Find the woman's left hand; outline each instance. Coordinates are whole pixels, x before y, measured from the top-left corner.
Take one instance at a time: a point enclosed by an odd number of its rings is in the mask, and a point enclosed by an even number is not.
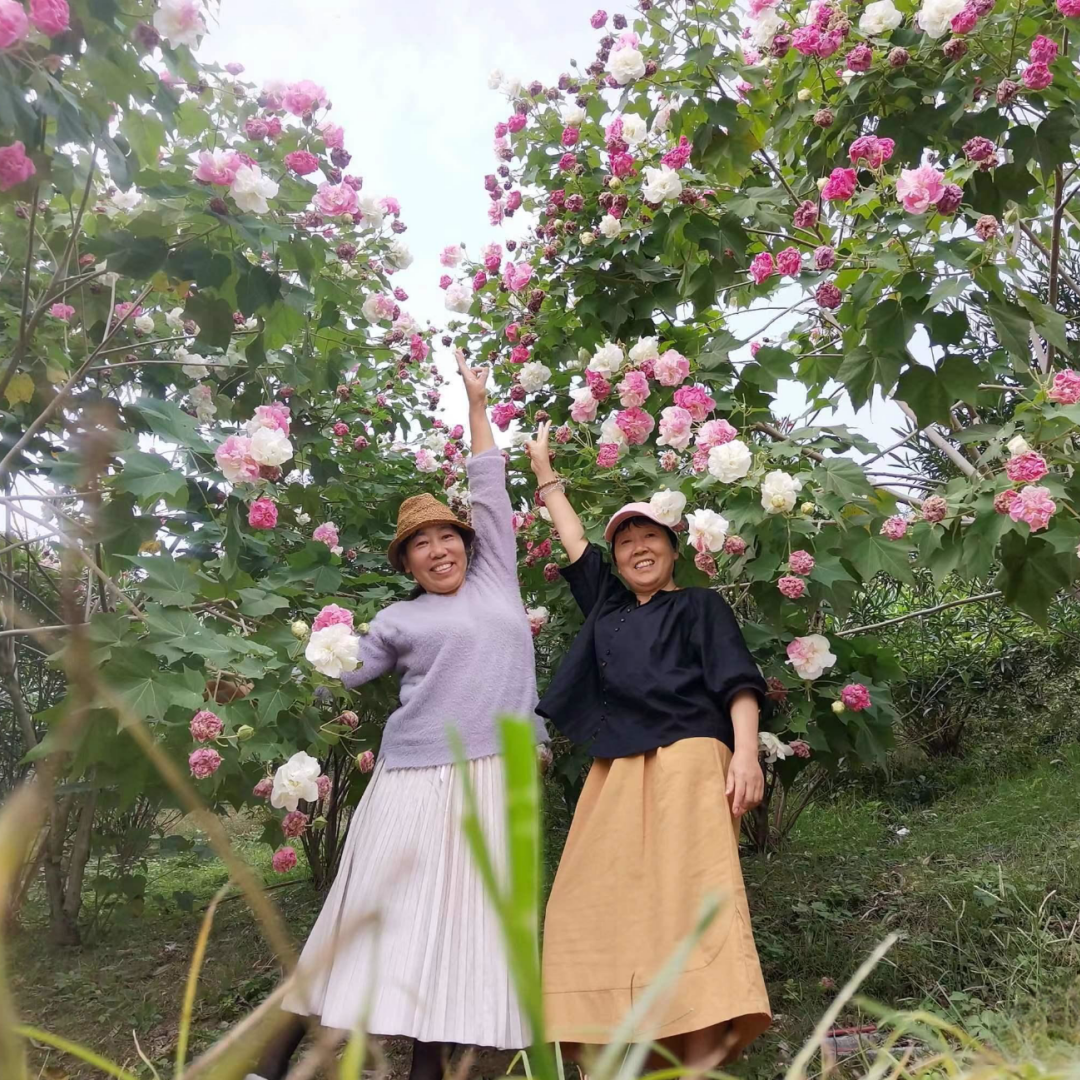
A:
[[[730,803],[732,816],[737,820],[742,814],[755,808],[761,801],[764,794],[764,778],[756,752],[735,751],[727,772],[726,794]]]
[[[487,401],[487,381],[489,373],[489,367],[470,368],[467,364],[463,355],[459,350],[457,356],[458,368],[464,382],[470,407],[483,409]]]

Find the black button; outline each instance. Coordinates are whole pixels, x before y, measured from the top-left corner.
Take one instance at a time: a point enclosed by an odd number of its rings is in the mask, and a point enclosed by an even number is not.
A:
[[[605,660],[603,661],[602,662],[602,667],[606,667],[607,665],[607,661]]]
[[[621,619],[620,622],[620,623],[624,623],[625,621],[625,619]]]

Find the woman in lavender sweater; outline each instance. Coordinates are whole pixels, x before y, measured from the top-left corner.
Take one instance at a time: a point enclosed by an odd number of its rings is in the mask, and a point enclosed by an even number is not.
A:
[[[533,717],[538,744],[547,740],[543,723],[533,711],[537,701],[531,633],[519,590],[515,538],[502,454],[496,447],[486,411],[487,369],[470,370],[459,360],[469,399],[472,455],[467,465],[472,513],[471,528],[430,494],[407,499],[399,511],[397,535],[387,554],[392,565],[412,577],[418,586],[415,598],[392,604],[378,614],[360,645],[361,667],[343,679],[351,689],[393,670],[400,676],[400,706],[388,719],[374,776],[353,816],[340,868],[300,960],[297,986],[282,1005],[291,1015],[248,1080],[280,1080],[307,1027],[300,1017],[317,1018],[323,1027],[348,1030],[362,1022],[372,1035],[411,1037],[415,1042],[410,1080],[438,1080],[447,1054],[458,1044],[517,1049],[530,1045],[530,1033],[512,987],[497,920],[461,831],[462,789],[446,730],[452,725],[460,735],[487,839],[497,857],[505,850],[504,789],[495,718],[506,713]]]

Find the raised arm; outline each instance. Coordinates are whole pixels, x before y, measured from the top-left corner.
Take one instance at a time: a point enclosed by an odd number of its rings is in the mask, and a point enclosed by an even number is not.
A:
[[[463,353],[459,349],[456,355],[459,371],[464,381],[469,407],[470,441],[471,451],[474,456],[493,448],[495,442],[487,412],[487,383],[489,368],[485,367],[473,369],[467,366]]]
[[[584,554],[588,545],[581,522],[561,486],[545,487],[543,498],[561,542],[571,562],[575,562]],[[549,439],[551,422],[546,420],[540,424],[536,438],[524,444],[539,487],[549,484],[559,479],[551,464]]]

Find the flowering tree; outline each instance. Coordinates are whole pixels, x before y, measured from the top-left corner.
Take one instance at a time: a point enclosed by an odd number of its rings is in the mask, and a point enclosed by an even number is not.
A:
[[[1080,372],[1073,370],[1080,287],[1068,272],[1080,231],[1070,203],[1080,188],[1074,151],[1080,140],[1074,0],[926,0],[925,4],[752,0],[745,12],[724,4],[644,1],[634,21],[598,10],[591,21],[601,36],[595,61],[549,87],[491,76],[491,86],[507,95],[509,116],[495,128],[495,165],[484,179],[493,226],[520,212],[535,212],[525,240],[494,241],[475,257],[447,248],[443,286],[457,346],[495,365],[502,392],[491,417],[504,430],[550,416],[557,426],[557,466],[598,538],[605,517],[625,500],[650,500],[689,545],[681,580],[718,583],[738,610],[778,706],[762,739],[774,786],[808,764],[879,758],[890,741],[890,682],[904,677],[871,635],[845,623],[853,594],[883,574],[908,582],[917,571],[975,579],[996,573],[996,592],[1039,621],[1055,594],[1077,576],[1078,496],[1072,468],[1080,419]],[[942,478],[912,477],[901,444],[880,449],[857,433],[815,418],[844,399],[859,409],[877,394],[894,403],[912,423],[906,438],[928,440],[947,466]],[[546,610],[566,610],[557,554],[541,507],[521,516],[527,586]],[[778,386],[799,383],[808,405],[797,421],[777,419]],[[553,654],[573,627],[558,619],[545,632]],[[902,475],[883,480],[882,458]]]
[[[6,257],[0,289],[3,502],[9,524],[4,549],[24,551],[51,576],[50,619],[9,592],[3,610],[10,638],[50,652],[66,640],[67,699],[21,727],[24,748],[44,781],[81,781],[51,806],[52,849],[66,843],[65,874],[48,876],[55,939],[77,941],[82,878],[100,790],[124,804],[163,785],[150,759],[156,752],[183,765],[170,800],[196,793],[215,806],[265,805],[278,870],[296,863],[290,840],[301,839],[318,883],[333,875],[346,817],[371,769],[390,688],[375,688],[351,706],[338,680],[358,623],[395,595],[401,583],[381,574],[397,491],[427,469],[433,490],[461,476],[461,436],[433,417],[441,381],[429,357],[431,332],[409,316],[397,273],[411,263],[398,201],[372,193],[355,172],[325,90],[311,81],[254,87],[242,80],[242,64],[201,65],[192,53],[206,27],[194,0],[171,0],[122,12],[110,3],[0,0],[0,245]],[[7,696],[28,715],[14,661],[0,671]]]

